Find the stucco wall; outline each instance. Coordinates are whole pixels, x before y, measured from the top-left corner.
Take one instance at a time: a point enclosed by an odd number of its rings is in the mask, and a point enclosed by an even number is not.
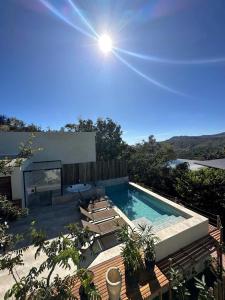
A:
[[[44,133],[40,132],[41,133],[35,133],[35,137],[33,140],[33,147],[36,148],[40,147],[44,150],[39,151],[35,153],[32,159],[34,161],[40,161],[61,160],[63,164],[75,163],[90,162],[96,161],[95,133],[91,132],[74,133],[56,132],[48,132]],[[13,155],[17,154],[21,142],[27,143],[25,142],[30,138],[30,133],[24,132],[0,132],[0,155]]]
[[[23,171],[29,164],[30,163],[29,160],[25,159],[20,167],[17,167],[13,165],[15,165],[15,161],[13,160],[11,164],[13,167],[12,173],[10,174],[5,175],[0,173],[0,177],[10,176],[11,178],[11,184],[12,196],[12,200],[21,199],[22,201],[22,207],[25,207],[24,185],[23,176]]]
[[[24,190],[23,187],[23,172],[21,172],[20,168],[16,167],[11,175],[11,179],[12,193],[12,199],[23,199]]]
[[[208,234],[208,220],[206,220],[202,222],[197,222],[197,224],[186,228],[185,230],[181,230],[180,232],[176,232],[173,227],[176,227],[171,225],[170,232],[171,230],[170,237],[168,232],[168,238],[164,237],[160,240],[160,232],[156,234],[159,236],[159,241],[156,246],[156,260],[159,261],[169,255],[196,241],[200,239]]]
[[[12,198],[13,200],[16,199],[22,199],[23,195],[23,174],[20,170],[20,168],[16,167],[13,171],[11,175],[6,175],[0,174],[0,177],[10,176],[11,178]]]
[[[10,176],[11,178],[11,184],[12,196],[12,200],[18,199],[22,199],[22,204],[23,206],[24,199],[23,182],[23,172],[21,172],[21,168],[16,166],[11,174],[12,175],[6,174],[8,175],[0,174],[0,177]]]

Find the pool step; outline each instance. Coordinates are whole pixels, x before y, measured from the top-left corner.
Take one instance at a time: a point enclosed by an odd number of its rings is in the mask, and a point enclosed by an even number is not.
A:
[[[164,215],[159,218],[152,223],[151,221],[144,217],[139,218],[135,220],[133,220],[134,225],[137,227],[139,226],[137,225],[146,225],[153,226],[153,232],[156,232],[164,229],[175,224],[180,222],[184,220],[185,219],[181,216],[168,215]]]
[[[153,225],[151,221],[144,217],[143,217],[136,219],[132,221],[137,228],[139,225],[142,226],[146,225],[151,226]]]
[[[184,220],[185,219],[181,216],[177,216],[171,215],[173,216],[164,215],[164,216],[160,218],[153,223],[153,231],[156,232],[164,229],[168,227],[178,223]]]

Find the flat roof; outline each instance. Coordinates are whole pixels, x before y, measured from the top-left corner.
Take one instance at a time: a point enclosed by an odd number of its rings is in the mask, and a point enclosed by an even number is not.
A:
[[[201,165],[199,165],[197,160],[185,159],[177,158],[176,160],[172,160],[170,163],[170,165],[173,169],[174,168],[178,165],[184,163],[188,163],[190,171],[191,170],[197,170],[205,168],[205,166]]]
[[[32,171],[45,170],[49,170],[62,168],[62,165],[60,160],[55,160],[57,161],[45,161],[37,162],[33,162],[27,166],[24,170],[25,171]]]
[[[220,169],[221,169],[225,170],[225,158],[223,159],[208,160],[204,161],[197,161],[194,163],[200,165],[204,166],[209,167]]]

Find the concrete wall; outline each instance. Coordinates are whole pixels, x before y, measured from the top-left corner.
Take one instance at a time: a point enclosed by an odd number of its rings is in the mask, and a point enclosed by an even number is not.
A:
[[[11,175],[11,179],[12,195],[12,199],[22,199],[24,198],[24,194],[23,177],[23,172],[21,172],[20,168],[16,167]]]
[[[58,132],[47,132],[45,133],[39,132],[35,133],[35,137],[33,140],[33,147],[38,148],[40,147],[44,149],[35,153],[31,161],[40,161],[61,160],[63,164],[77,163],[90,162],[96,161],[95,133],[91,132],[72,133]],[[18,153],[20,144],[22,142],[26,143],[32,133],[24,132],[0,132],[0,155],[14,155]]]
[[[184,220],[183,224],[178,223],[177,225],[181,225],[181,229],[178,233],[177,231],[178,231],[175,225],[167,228],[168,229],[170,228],[170,232],[168,231],[168,237],[165,236],[165,232],[164,231],[163,236],[164,237],[160,238],[160,232],[157,232],[157,236],[159,237],[159,241],[156,246],[156,260],[159,261],[164,258],[171,254],[172,254],[186,246],[200,239],[208,234],[208,220],[204,220],[206,221],[198,222],[192,226],[188,227],[188,226],[184,229],[182,228],[185,222]]]
[[[10,176],[11,178],[12,199],[12,200],[21,199],[22,201],[22,207],[25,207],[25,200],[24,189],[23,172],[24,168],[25,168],[29,165],[30,161],[26,159],[25,159],[20,167],[13,167],[13,170],[11,174],[9,174],[5,175],[0,173],[0,177]],[[12,167],[15,163],[15,162],[14,159],[11,163]]]
[[[15,167],[12,173],[7,175],[0,174],[0,177],[10,176],[11,178],[11,184],[12,196],[12,200],[21,199],[22,199],[22,206],[23,204],[24,198],[24,194],[23,177],[23,172],[22,172],[20,167]]]
[[[22,199],[23,193],[23,174],[20,170],[20,168],[16,167],[13,171],[11,175],[6,175],[0,174],[0,177],[4,177],[9,176],[11,177],[11,181],[12,197],[13,201],[15,199]]]

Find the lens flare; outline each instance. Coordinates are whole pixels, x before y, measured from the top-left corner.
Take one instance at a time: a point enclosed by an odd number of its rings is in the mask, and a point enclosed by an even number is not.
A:
[[[200,59],[179,60],[165,58],[161,58],[156,56],[147,55],[135,52],[120,48],[114,48],[119,52],[125,54],[129,56],[144,60],[150,61],[154,63],[170,64],[179,65],[199,65],[204,64],[202,65],[209,64],[224,63],[225,61],[225,57],[212,58]]]
[[[81,12],[79,9],[72,0],[68,0],[68,2],[71,6],[75,12],[81,19],[84,23],[92,32],[97,38],[98,36],[98,34],[97,33],[92,26]]]
[[[101,51],[105,54],[107,54],[112,51],[113,46],[112,44],[112,40],[108,34],[104,34],[100,36],[98,40],[98,44]]]
[[[52,5],[47,1],[45,0],[39,0],[42,4],[43,5],[47,8],[57,17],[61,20],[65,22],[66,24],[70,26],[74,29],[86,36],[92,39],[95,39],[95,36],[94,36],[85,30],[80,27],[76,25],[65,17],[62,13],[61,13]]]
[[[145,79],[154,85],[162,89],[175,94],[179,95],[183,97],[189,97],[189,96],[183,93],[168,86],[163,84],[160,82],[143,73],[136,68],[123,58],[117,53],[114,50],[113,53],[117,59],[121,62],[131,70],[133,71],[141,77]]]

